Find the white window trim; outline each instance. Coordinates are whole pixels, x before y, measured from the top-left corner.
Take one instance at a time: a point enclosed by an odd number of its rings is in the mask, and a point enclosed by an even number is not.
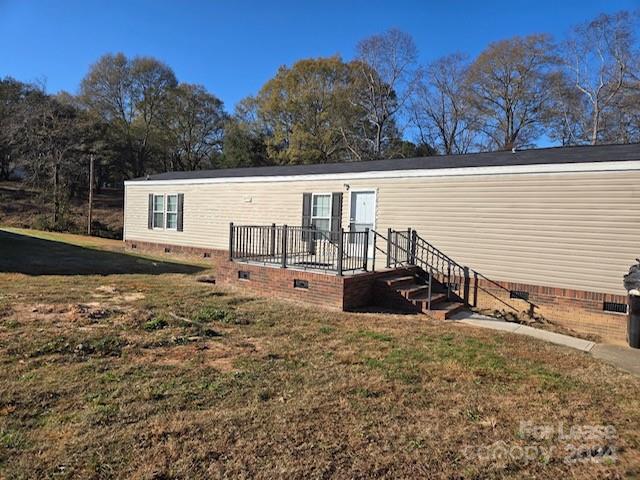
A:
[[[176,193],[167,193],[169,194],[165,194],[165,230],[177,231],[178,219],[179,206],[178,205],[178,194]],[[176,198],[176,208],[175,212],[169,212],[168,209],[168,197],[170,197],[171,196],[175,196]],[[171,213],[175,213],[176,215],[176,226],[174,227],[168,227],[168,214]]]
[[[171,193],[157,194],[153,193],[153,230],[162,230],[177,231],[179,209],[178,202],[178,193]],[[168,207],[168,197],[175,196],[176,198],[176,210],[173,212],[169,212]],[[168,213],[176,213],[176,227],[168,227]],[[155,210],[155,197],[163,197],[163,208],[162,212]],[[155,221],[155,217],[156,213],[163,213],[163,221],[161,226],[156,226]]]
[[[310,226],[313,227],[313,219],[329,220],[329,227],[328,231],[331,232],[331,223],[333,207],[332,203],[333,199],[333,196],[331,192],[319,192],[317,193],[312,193],[311,203],[310,222]],[[313,215],[314,199],[317,196],[329,196],[329,213],[328,217],[316,216]]]
[[[152,225],[154,230],[164,230],[166,222],[166,199],[164,194],[157,194],[153,193],[153,209],[152,216],[153,220]],[[158,197],[163,197],[163,207],[162,211],[156,210],[156,205],[155,198]],[[162,226],[156,226],[155,217],[157,213],[162,213],[163,217]]]

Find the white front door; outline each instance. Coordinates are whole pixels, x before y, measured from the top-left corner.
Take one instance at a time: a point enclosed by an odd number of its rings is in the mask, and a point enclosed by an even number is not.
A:
[[[363,231],[367,228],[371,230],[375,228],[376,195],[374,191],[352,191],[350,202],[350,231]],[[368,254],[369,258],[373,258],[373,242],[369,240],[369,250]]]

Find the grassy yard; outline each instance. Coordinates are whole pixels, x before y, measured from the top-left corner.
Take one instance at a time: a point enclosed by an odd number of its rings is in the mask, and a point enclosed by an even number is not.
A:
[[[521,337],[433,321],[422,316],[336,313],[271,300],[195,281],[203,266],[172,263],[124,254],[120,243],[66,235],[0,231],[0,478],[329,478],[526,478],[624,478],[640,474],[640,381],[584,354]],[[614,450],[615,456],[593,461],[590,455],[571,446]],[[532,428],[521,428],[521,422],[557,429],[545,438]],[[609,426],[607,436],[588,431],[585,426]]]

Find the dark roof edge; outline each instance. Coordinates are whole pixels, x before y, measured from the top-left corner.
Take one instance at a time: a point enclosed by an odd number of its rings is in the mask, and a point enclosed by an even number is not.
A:
[[[355,173],[381,171],[450,168],[463,168],[489,166],[504,166],[565,163],[581,163],[611,161],[625,161],[640,160],[640,143],[627,144],[579,145],[566,147],[558,146],[518,150],[508,150],[422,157],[389,159],[354,162],[342,162],[296,165],[282,165],[257,167],[227,168],[208,170],[166,172],[128,180],[128,182],[142,182],[148,180],[175,180],[261,176],[279,176],[318,175],[336,173]]]

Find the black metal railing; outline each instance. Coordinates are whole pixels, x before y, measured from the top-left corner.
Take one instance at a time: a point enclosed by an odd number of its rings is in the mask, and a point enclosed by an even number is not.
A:
[[[475,299],[472,303],[469,298],[471,277],[471,271],[468,267],[460,265],[448,256],[428,242],[418,236],[416,230],[411,231],[412,240],[414,263],[424,268],[428,268],[435,278],[447,287],[447,295],[449,299],[454,295],[463,300],[468,304],[475,303]]]
[[[386,269],[408,266],[416,266],[428,288],[428,308],[431,304],[432,290],[437,282],[446,288],[447,298],[459,300],[470,306],[478,306],[479,290],[509,308],[519,313],[520,309],[496,295],[491,289],[512,293],[507,288],[476,271],[455,261],[435,246],[418,235],[417,231],[410,228],[403,230],[387,229],[386,235],[366,227],[363,231],[344,230],[328,231],[307,227],[280,225],[236,225],[230,223],[229,250],[230,260],[257,263],[288,268],[306,269],[330,272],[340,275],[346,272],[376,271],[376,257],[381,253],[386,259]],[[529,314],[533,314],[536,304],[522,298],[528,305]]]
[[[425,280],[429,288],[429,303],[430,305],[432,283],[435,279],[447,288],[447,298],[451,300],[454,296],[466,304],[474,307],[478,306],[478,293],[481,291],[510,309],[519,312],[519,308],[501,298],[488,289],[483,284],[489,285],[495,289],[511,294],[510,290],[475,270],[460,264],[432,244],[421,237],[413,229],[401,230],[395,230],[389,229],[387,235],[387,267],[392,268],[405,265],[414,265],[419,267],[424,271],[426,276]],[[528,311],[531,316],[537,305],[521,297],[528,305]],[[374,231],[374,237],[379,234]]]
[[[335,231],[324,231],[309,227],[278,225],[235,225],[230,223],[229,252],[230,260],[268,264],[288,268],[308,269],[334,272],[341,276],[344,272],[366,271],[368,267],[369,230],[359,231],[346,231],[342,229]]]

